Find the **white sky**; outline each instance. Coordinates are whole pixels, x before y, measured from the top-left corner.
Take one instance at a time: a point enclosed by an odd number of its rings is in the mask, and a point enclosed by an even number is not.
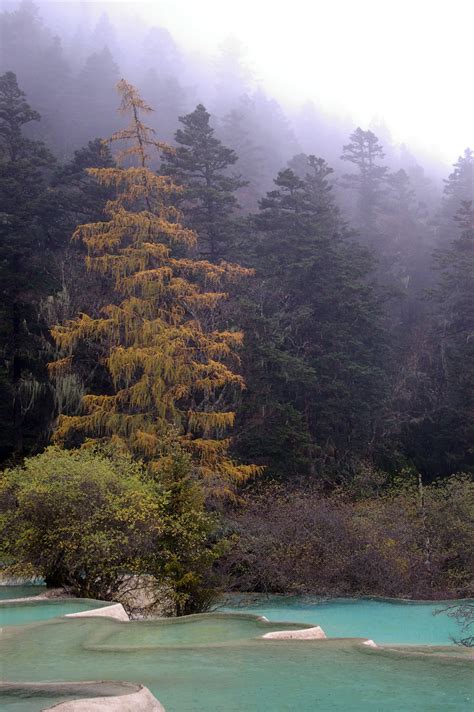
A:
[[[166,25],[180,45],[213,53],[221,41],[230,34],[238,36],[247,48],[249,61],[264,86],[280,100],[293,103],[312,99],[328,110],[351,115],[356,123],[366,126],[375,115],[383,117],[395,139],[452,163],[466,146],[474,144],[474,0],[160,0],[130,3],[125,0],[124,4],[136,6],[138,14]]]

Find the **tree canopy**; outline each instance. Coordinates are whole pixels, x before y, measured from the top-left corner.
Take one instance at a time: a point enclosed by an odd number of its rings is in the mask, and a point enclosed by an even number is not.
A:
[[[226,296],[221,284],[247,275],[246,270],[234,265],[218,265],[186,257],[186,251],[196,244],[197,235],[182,225],[173,198],[180,190],[169,177],[157,175],[147,166],[150,152],[164,147],[140,118],[151,110],[130,84],[122,80],[118,85],[122,100],[121,113],[130,116],[130,126],[112,136],[111,142],[131,141],[118,155],[119,161],[135,161],[138,165],[88,169],[101,185],[113,187],[118,193],[106,205],[108,220],[80,225],[74,235],[87,246],[87,265],[92,270],[112,277],[117,301],[105,306],[98,318],[84,314],[52,331],[55,339],[64,356],[51,365],[51,373],[60,375],[80,361],[80,348],[94,348],[94,355],[103,365],[102,390],[83,396],[81,414],[61,415],[56,433],[57,441],[74,442],[85,438],[110,439],[147,460],[152,468],[159,469],[162,439],[171,425],[178,428],[182,442],[195,456],[201,476],[214,495],[230,493],[232,485],[242,481],[255,472],[255,468],[234,463],[227,455],[228,440],[224,435],[234,422],[234,412],[225,409],[225,390],[243,387],[243,379],[228,364],[237,361],[236,351],[242,343],[241,332],[206,329],[200,319],[203,314],[209,319],[217,306]]]

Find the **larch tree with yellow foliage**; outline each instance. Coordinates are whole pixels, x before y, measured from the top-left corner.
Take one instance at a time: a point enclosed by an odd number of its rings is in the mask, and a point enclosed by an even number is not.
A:
[[[180,189],[169,177],[158,175],[150,169],[149,162],[155,152],[170,148],[156,140],[153,130],[145,125],[142,116],[152,111],[132,85],[122,79],[117,86],[121,97],[120,113],[130,118],[129,125],[108,139],[111,144],[121,144],[116,167],[92,168],[87,171],[99,184],[115,190],[115,197],[106,204],[107,220],[78,226],[73,237],[87,245],[87,267],[112,281],[114,300],[102,309],[98,316],[82,315],[53,329],[53,336],[63,357],[51,364],[52,376],[58,378],[74,369],[84,350],[94,349],[105,372],[107,385],[102,392],[84,395],[79,414],[60,414],[54,439],[59,442],[105,441],[118,448],[127,450],[146,462],[156,477],[167,467],[167,434],[174,429],[180,443],[192,456],[192,460],[207,492],[216,497],[233,495],[236,486],[255,474],[258,468],[236,463],[229,455],[229,429],[233,426],[234,412],[225,404],[232,403],[234,392],[245,385],[235,369],[243,336],[241,332],[214,328],[216,310],[226,297],[225,286],[248,275],[248,270],[227,263],[215,264],[193,258],[198,235],[181,225],[181,215],[173,202]]]

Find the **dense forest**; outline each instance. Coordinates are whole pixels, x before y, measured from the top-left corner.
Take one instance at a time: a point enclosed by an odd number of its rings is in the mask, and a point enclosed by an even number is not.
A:
[[[82,595],[113,596],[122,571],[151,574],[174,589],[178,613],[205,608],[215,587],[243,590],[436,597],[472,594],[473,552],[469,533],[472,522],[474,454],[474,152],[466,147],[442,180],[440,166],[423,167],[406,147],[393,144],[384,126],[357,127],[329,117],[312,104],[289,114],[251,78],[239,43],[228,39],[211,68],[181,51],[165,27],[128,27],[133,40],[105,14],[93,22],[76,7],[77,31],[58,36],[35,4],[26,0],[0,14],[0,402],[4,559],[13,570],[41,572],[51,584],[67,584]]]

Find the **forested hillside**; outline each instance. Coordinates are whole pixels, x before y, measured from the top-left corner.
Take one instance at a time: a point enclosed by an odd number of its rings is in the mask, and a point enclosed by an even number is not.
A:
[[[117,563],[173,579],[180,611],[197,610],[207,598],[194,590],[216,584],[250,590],[314,590],[428,596],[468,591],[472,554],[468,537],[474,465],[474,152],[466,147],[440,182],[441,166],[422,166],[413,155],[370,126],[348,126],[309,105],[290,116],[252,79],[236,42],[225,43],[211,70],[180,50],[165,27],[135,26],[133,58],[123,29],[104,14],[93,28],[78,14],[77,32],[59,37],[29,0],[0,14],[0,420],[0,457],[9,474],[3,491],[18,497],[23,461],[44,451],[62,462],[59,448],[88,453],[104,446],[99,458],[117,457],[147,472],[159,486],[168,529],[146,534],[146,546],[166,552],[167,569],[158,559]],[[51,580],[71,581],[66,570],[52,568]],[[21,525],[7,517],[8,538]],[[9,544],[8,557],[30,556]],[[184,552],[191,542],[198,552],[191,561]]]

